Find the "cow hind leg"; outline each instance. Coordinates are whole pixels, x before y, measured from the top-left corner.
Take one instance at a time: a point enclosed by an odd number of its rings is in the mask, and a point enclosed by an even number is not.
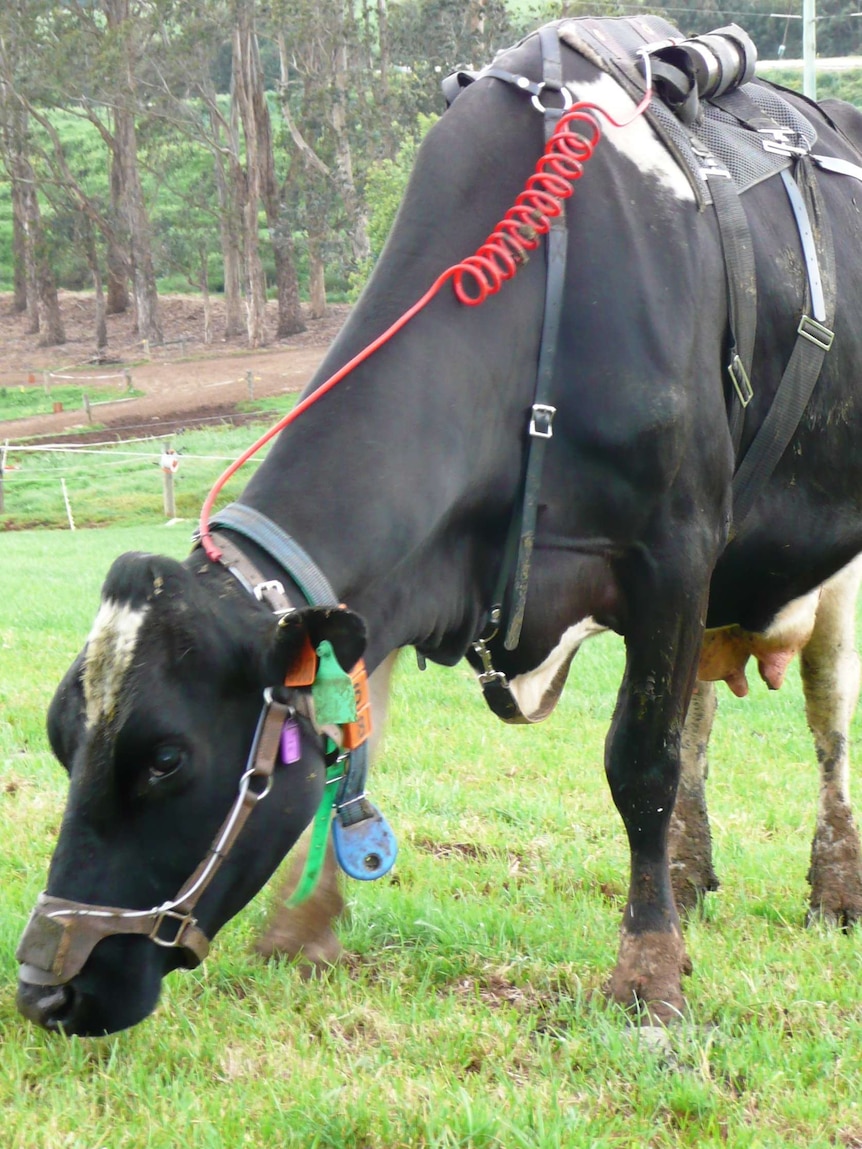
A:
[[[855,649],[855,609],[862,572],[862,559],[857,559],[824,585],[812,637],[801,654],[801,673],[808,723],[814,738],[820,774],[816,830],[811,848],[809,924],[818,921],[835,926],[848,927],[862,918],[862,856],[859,834],[850,806],[849,783],[849,730],[859,693],[860,676],[859,659]]]
[[[717,706],[716,688],[713,682],[699,682],[691,699],[682,738],[680,780],[669,830],[670,871],[675,900],[679,911],[691,912],[700,905],[705,894],[720,888],[712,861],[712,841],[706,799],[706,781],[708,774],[708,746]]]

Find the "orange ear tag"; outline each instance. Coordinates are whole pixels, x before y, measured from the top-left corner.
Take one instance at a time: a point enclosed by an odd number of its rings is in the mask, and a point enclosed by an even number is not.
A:
[[[344,748],[350,750],[355,749],[370,737],[372,732],[371,709],[367,675],[364,660],[360,659],[350,674],[353,684],[357,710],[357,718],[355,722],[346,724],[342,727],[344,739]]]
[[[308,687],[314,683],[317,669],[317,655],[307,634],[303,638],[303,642],[299,652],[285,676],[284,685],[290,687]]]

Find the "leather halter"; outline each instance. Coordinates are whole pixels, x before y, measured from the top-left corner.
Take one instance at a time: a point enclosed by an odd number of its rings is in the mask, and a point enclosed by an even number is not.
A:
[[[267,689],[246,769],[240,778],[237,795],[205,857],[174,898],[144,911],[83,903],[41,892],[16,951],[23,979],[31,984],[58,985],[67,983],[80,972],[97,943],[107,936],[122,934],[143,936],[163,947],[182,949],[186,966],[193,969],[208,955],[209,941],[194,917],[195,907],[234,844],[252,811],[269,793],[285,721],[296,713],[293,707],[275,700]],[[263,788],[255,788],[258,780]]]

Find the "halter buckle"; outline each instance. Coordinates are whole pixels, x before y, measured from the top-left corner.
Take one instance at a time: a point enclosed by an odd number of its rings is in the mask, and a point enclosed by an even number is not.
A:
[[[172,909],[166,909],[158,912],[155,922],[148,938],[156,944],[165,948],[180,948],[184,946],[184,939],[187,931],[196,924],[196,920],[190,912],[184,914]],[[166,919],[173,919],[177,924],[176,931],[173,938],[164,938],[159,936],[159,932]]]

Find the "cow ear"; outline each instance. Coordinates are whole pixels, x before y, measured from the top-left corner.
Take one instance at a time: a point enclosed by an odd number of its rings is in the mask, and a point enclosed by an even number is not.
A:
[[[366,627],[363,619],[352,611],[338,607],[310,607],[291,612],[283,617],[277,626],[274,652],[277,674],[281,680],[306,658],[309,651],[314,652],[322,641],[328,640],[342,669],[349,672],[361,657],[365,649],[367,637]]]
[[[84,657],[83,651],[70,668],[57,688],[48,709],[46,726],[50,745],[55,756],[69,773],[70,768],[85,727],[85,704],[82,680]]]

